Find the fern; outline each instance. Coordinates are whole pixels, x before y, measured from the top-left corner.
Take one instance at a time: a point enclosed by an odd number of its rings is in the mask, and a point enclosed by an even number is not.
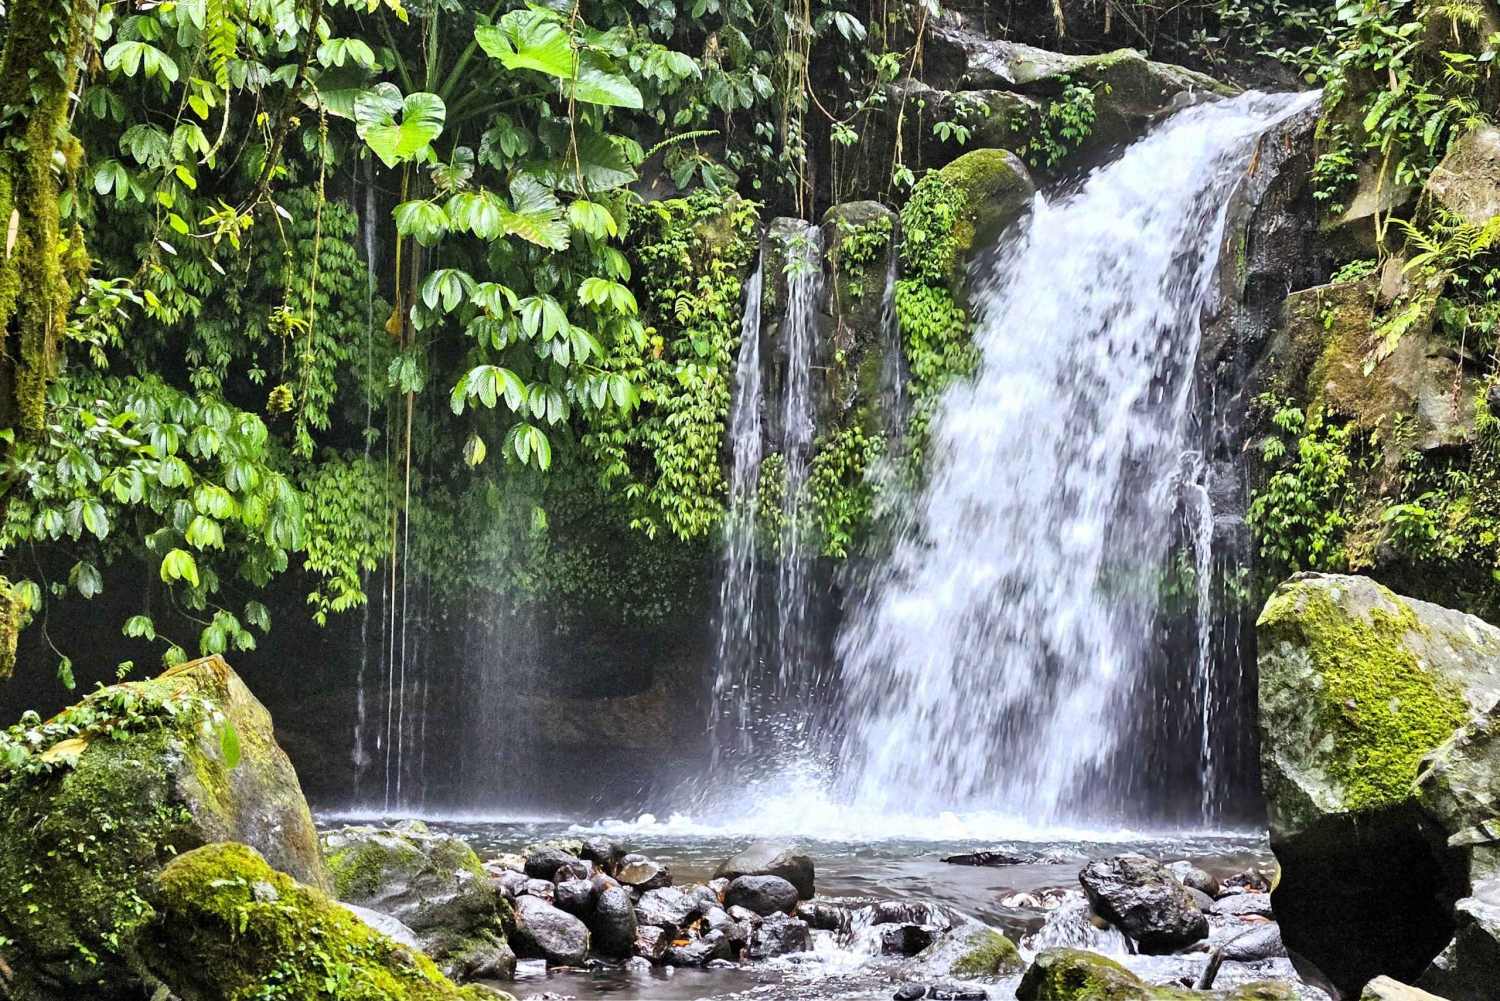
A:
[[[243,14],[244,0],[207,0],[207,47],[209,70],[215,84],[226,97],[229,89],[229,64],[236,54],[239,25],[238,16]]]

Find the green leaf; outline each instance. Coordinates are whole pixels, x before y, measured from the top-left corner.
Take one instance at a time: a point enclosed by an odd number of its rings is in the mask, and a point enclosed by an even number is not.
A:
[[[427,201],[410,201],[396,206],[393,213],[398,233],[404,236],[414,236],[420,244],[426,247],[435,246],[450,229],[450,222],[443,208],[435,203]]]
[[[548,11],[529,9],[512,11],[503,16],[497,24],[477,27],[475,31],[475,40],[483,51],[510,70],[528,69],[565,80],[573,75],[573,51],[566,33],[557,22],[556,15]]]
[[[561,207],[553,192],[529,175],[519,175],[512,182],[510,188],[514,208],[502,210],[502,223],[506,232],[527,241],[555,251],[562,251],[568,249],[570,226],[563,220]]]
[[[484,461],[487,453],[487,448],[485,442],[478,434],[474,432],[466,442],[463,453],[465,461],[470,467],[476,467]]]
[[[178,580],[184,580],[195,588],[199,585],[199,577],[196,561],[190,553],[181,549],[173,549],[164,557],[160,570],[161,579],[168,584]]]
[[[565,89],[570,91],[577,100],[602,106],[635,109],[643,109],[643,98],[636,86],[624,75],[612,69],[606,61],[595,53],[587,52],[582,54],[577,78],[565,84]]]
[[[70,573],[70,583],[75,586],[83,598],[90,599],[101,592],[103,588],[102,576],[94,564],[86,562],[78,562],[73,567]]]
[[[142,637],[154,641],[156,634],[153,620],[145,615],[135,615],[128,619],[122,628],[122,632],[125,636],[138,638]]]
[[[442,133],[446,118],[446,107],[441,98],[434,94],[422,92],[414,93],[402,98],[399,91],[393,84],[383,82],[356,97],[354,111],[357,133],[389,169],[400,163],[419,159]]]

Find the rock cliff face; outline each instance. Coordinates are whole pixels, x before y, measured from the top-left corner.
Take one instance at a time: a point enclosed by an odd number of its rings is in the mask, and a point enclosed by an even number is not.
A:
[[[1493,738],[1500,713],[1500,630],[1472,616],[1398,596],[1366,578],[1303,573],[1279,587],[1259,617],[1260,721],[1265,791],[1271,807],[1271,840],[1282,869],[1272,900],[1286,946],[1306,974],[1353,998],[1378,974],[1429,987],[1454,1001],[1485,998],[1500,978],[1495,899],[1500,873],[1500,769]]]

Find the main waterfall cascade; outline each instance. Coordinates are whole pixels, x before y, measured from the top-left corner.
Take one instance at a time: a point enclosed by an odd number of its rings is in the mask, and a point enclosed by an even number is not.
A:
[[[1204,500],[1191,408],[1201,312],[1212,287],[1227,205],[1262,130],[1316,98],[1250,95],[1184,110],[1063,198],[1041,199],[971,286],[981,373],[949,389],[933,421],[929,481],[907,504],[908,520],[863,603],[844,622],[838,648],[850,718],[842,791],[863,811],[925,814],[981,809],[1044,824],[1149,818],[1136,799],[1149,785],[1145,754],[1131,739],[1142,711],[1184,710],[1202,726],[1198,772],[1209,817],[1217,806],[1212,757],[1216,719],[1205,631],[1200,627],[1198,665],[1173,664],[1173,672],[1190,673],[1195,708],[1146,703],[1160,588],[1169,547],[1179,534],[1193,540],[1199,623],[1207,623],[1213,511],[1203,532]]]

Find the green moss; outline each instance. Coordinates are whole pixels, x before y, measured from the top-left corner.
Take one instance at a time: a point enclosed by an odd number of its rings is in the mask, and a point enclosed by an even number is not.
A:
[[[967,950],[950,968],[954,975],[966,977],[995,976],[1018,971],[1024,964],[1016,945],[1005,936],[991,929],[984,929],[970,937]]]
[[[1025,974],[1015,993],[1019,1001],[1094,1001],[1098,999],[1117,999],[1121,1001],[1148,1001],[1154,996],[1150,988],[1119,963],[1100,955],[1077,949],[1055,948],[1041,952]]]
[[[1345,810],[1356,813],[1397,805],[1408,800],[1422,757],[1443,743],[1465,719],[1465,697],[1423,670],[1403,638],[1421,628],[1414,613],[1403,600],[1382,586],[1379,590],[1395,609],[1372,608],[1366,616],[1353,615],[1336,601],[1324,582],[1294,581],[1282,586],[1266,605],[1257,624],[1262,647],[1268,650],[1284,642],[1306,650],[1322,681],[1312,713],[1332,744],[1328,773],[1343,789]]]
[[[152,971],[184,997],[231,1001],[313,1001],[334,996],[343,1001],[472,1001],[497,998],[496,992],[452,985],[426,956],[410,951],[375,932],[317,891],[273,870],[258,853],[242,844],[218,843],[189,852],[167,864],[155,881],[154,896],[159,906],[147,930],[152,947],[146,958]]]

